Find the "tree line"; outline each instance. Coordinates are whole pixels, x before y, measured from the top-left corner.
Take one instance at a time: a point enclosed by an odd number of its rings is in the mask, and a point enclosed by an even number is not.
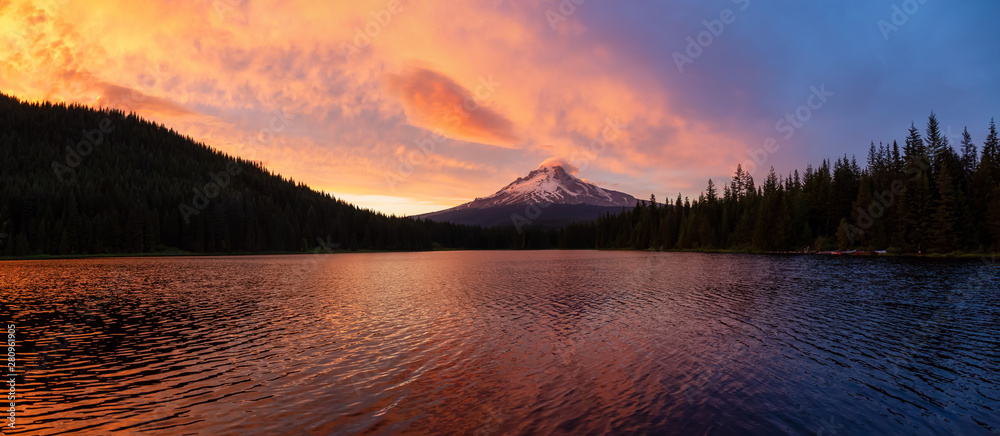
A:
[[[363,209],[266,170],[260,163],[231,156],[130,113],[109,109],[100,110],[78,105],[24,102],[0,93],[0,256],[120,254],[178,251],[201,253],[301,252],[321,250],[399,250],[529,248],[552,248],[556,239],[551,230],[531,229],[522,235],[512,229],[487,229],[390,216]]]
[[[160,125],[123,111],[52,103],[27,103],[0,93],[0,256],[121,254],[181,251],[200,253],[303,252],[321,250],[546,249],[726,249],[750,251],[881,250],[908,253],[1000,252],[1000,149],[995,123],[991,122],[981,149],[966,129],[958,149],[952,147],[932,113],[923,133],[912,124],[904,144],[871,144],[864,169],[851,157],[846,156],[779,177],[773,169],[759,186],[750,173],[738,167],[732,179],[720,187],[711,180],[696,200],[682,197],[659,203],[654,196],[634,208],[558,229],[481,228],[392,216],[362,209],[267,170],[258,162],[230,156]]]
[[[573,224],[564,229],[559,238],[560,247],[581,249],[585,245],[602,249],[727,249],[753,251],[857,250],[884,250],[899,253],[1000,252],[1000,147],[995,122],[990,122],[981,151],[966,127],[957,151],[942,132],[936,116],[932,112],[923,133],[912,123],[903,145],[871,144],[863,169],[854,157],[845,156],[781,176],[772,169],[762,184],[757,184],[750,173],[738,166],[732,179],[720,188],[711,180],[696,200],[680,197],[659,204],[654,196],[630,210],[605,216],[592,223]]]

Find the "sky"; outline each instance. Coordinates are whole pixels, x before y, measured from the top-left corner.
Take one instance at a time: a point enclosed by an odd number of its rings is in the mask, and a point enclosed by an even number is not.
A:
[[[400,216],[437,210],[489,195],[551,158],[568,161],[586,181],[641,197],[698,196],[709,180],[727,181],[741,164],[761,182],[772,165],[781,174],[848,153],[863,159],[871,142],[902,140],[913,121],[922,129],[930,112],[935,112],[955,144],[964,126],[981,143],[991,118],[1000,113],[1000,28],[993,21],[1000,13],[1000,2],[925,0],[890,1],[694,0],[465,0],[460,2],[393,0],[310,1],[214,0],[0,0],[0,91],[26,100],[76,103],[133,111],[229,154],[261,162],[273,171],[366,208]]]

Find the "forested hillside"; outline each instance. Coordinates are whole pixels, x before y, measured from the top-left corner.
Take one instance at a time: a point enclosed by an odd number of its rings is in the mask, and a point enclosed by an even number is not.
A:
[[[1000,146],[995,124],[991,122],[980,147],[966,131],[957,151],[949,142],[932,113],[924,133],[912,125],[904,144],[872,144],[864,168],[847,156],[780,177],[772,170],[761,185],[748,172],[738,169],[732,180],[720,187],[710,180],[705,191],[695,200],[678,196],[675,200],[643,202],[636,208],[557,230],[500,228],[486,229],[389,216],[361,209],[268,171],[259,163],[229,156],[155,123],[115,110],[98,110],[81,106],[25,102],[0,94],[0,256],[142,253],[180,250],[199,253],[301,252],[319,249],[427,250],[437,248],[494,249],[529,248],[726,249],[757,251],[788,251],[846,249],[883,250],[905,253],[1000,252]]]
[[[995,124],[991,121],[980,149],[966,128],[958,150],[952,147],[933,113],[923,134],[912,125],[903,145],[871,144],[865,168],[846,156],[779,177],[773,169],[761,185],[739,167],[731,181],[720,188],[710,180],[705,191],[695,200],[679,197],[660,206],[655,201],[615,215],[608,215],[591,224],[577,224],[566,228],[559,245],[572,248],[577,241],[593,238],[598,248],[673,249],[732,249],[762,251],[843,250],[850,249],[879,250],[906,253],[1000,252],[1000,148]]]
[[[214,253],[241,252],[294,252],[321,249],[427,250],[434,248],[550,248],[553,235],[532,231],[526,236],[509,229],[482,229],[394,217],[363,210],[268,171],[258,163],[228,156],[164,127],[123,112],[47,103],[31,104],[0,94],[0,256],[55,254],[145,253],[173,250]]]

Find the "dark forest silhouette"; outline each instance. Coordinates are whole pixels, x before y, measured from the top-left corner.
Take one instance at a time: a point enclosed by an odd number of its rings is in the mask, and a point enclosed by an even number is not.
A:
[[[388,216],[359,208],[268,171],[259,163],[227,155],[162,126],[116,110],[100,110],[78,105],[26,103],[0,93],[0,256],[150,253],[177,250],[199,253],[266,252],[296,252],[336,250],[429,250],[439,248],[491,249],[498,248],[552,248],[550,231],[530,229],[526,235],[511,229],[486,229]]]
[[[924,134],[912,125],[904,145],[871,145],[865,169],[846,156],[781,177],[772,170],[761,186],[742,167],[721,190],[712,180],[699,198],[641,202],[636,208],[560,229],[502,227],[487,229],[391,216],[364,210],[269,171],[258,162],[229,156],[164,127],[121,111],[50,103],[28,103],[0,94],[0,256],[156,253],[177,250],[198,253],[241,253],[361,250],[504,249],[587,248],[788,251],[844,249],[885,250],[902,253],[932,252],[936,253],[1000,251],[1000,148],[995,125],[991,122],[981,153],[966,129],[958,151],[951,146],[932,113]]]
[[[995,124],[991,120],[981,153],[966,128],[958,151],[950,145],[934,114],[930,115],[924,136],[913,124],[903,146],[871,143],[866,166],[862,169],[853,157],[843,157],[781,177],[772,169],[762,185],[757,185],[750,174],[739,167],[731,181],[720,190],[712,180],[696,201],[680,197],[659,205],[654,198],[632,210],[603,217],[595,223],[575,224],[567,228],[561,244],[568,247],[576,237],[592,237],[597,248],[666,249],[729,249],[761,251],[846,250],[887,250],[898,253],[999,252],[1000,245],[1000,148]]]

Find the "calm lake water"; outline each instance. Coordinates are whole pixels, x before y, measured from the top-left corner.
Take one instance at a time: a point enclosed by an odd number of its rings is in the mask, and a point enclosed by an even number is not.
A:
[[[566,434],[637,433],[660,434],[998,434],[1000,428],[1000,273],[996,264],[982,261],[626,252],[546,251],[538,252],[455,252],[187,258],[134,258],[0,262],[2,315],[16,324],[18,364],[28,371],[19,382],[16,434],[131,433],[156,434]]]

